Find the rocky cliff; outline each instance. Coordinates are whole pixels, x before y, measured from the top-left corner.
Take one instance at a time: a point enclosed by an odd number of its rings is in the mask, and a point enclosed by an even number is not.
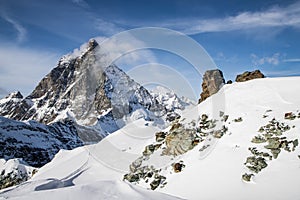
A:
[[[222,71],[218,69],[213,69],[215,70],[209,70],[204,73],[203,77],[202,88],[202,92],[200,95],[199,103],[204,101],[205,99],[218,92],[221,87],[225,84],[225,79],[224,79]]]

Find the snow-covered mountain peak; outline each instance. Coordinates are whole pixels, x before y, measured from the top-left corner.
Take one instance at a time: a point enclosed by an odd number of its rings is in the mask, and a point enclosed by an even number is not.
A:
[[[99,47],[99,45],[95,39],[90,39],[88,42],[81,45],[80,48],[75,49],[70,53],[67,54],[63,56],[62,57],[59,61],[59,62],[61,65],[70,63],[73,60],[79,58],[81,58],[89,52],[93,50],[97,47]]]
[[[105,56],[95,39],[91,39],[90,41],[71,53],[62,57],[55,68],[43,78],[31,94],[16,105],[10,107],[9,112],[5,112],[0,108],[0,115],[17,120],[34,120],[45,124],[49,124],[58,121],[67,117],[75,120],[77,124],[92,126],[97,126],[98,130],[103,133],[115,131],[120,128],[120,124],[116,125],[114,121],[119,120],[138,109],[145,110],[140,113],[149,113],[145,118],[156,115],[160,117],[165,114],[165,107],[161,104],[142,86],[134,81],[123,71],[113,64],[106,66]],[[110,123],[109,131],[106,124]]]
[[[10,98],[23,99],[23,95],[18,91],[10,93],[7,97],[4,98]]]
[[[174,111],[176,110],[181,111],[190,106],[195,105],[195,103],[187,98],[181,97],[181,98],[177,96],[177,94],[172,90],[168,88],[161,86],[157,86],[151,90],[151,93],[158,102],[163,105],[170,111]]]
[[[159,86],[157,86],[152,89],[151,90],[152,93],[160,94],[164,95],[169,94],[174,94],[174,91],[169,88],[158,85]]]

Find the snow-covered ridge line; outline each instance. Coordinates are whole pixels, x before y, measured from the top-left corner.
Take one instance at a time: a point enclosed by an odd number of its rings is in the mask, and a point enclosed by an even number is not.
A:
[[[289,152],[282,149],[277,158],[267,162],[268,166],[252,177],[250,184],[243,181],[242,175],[250,169],[244,164],[252,154],[248,147],[256,147],[259,152],[263,150],[268,151],[265,146],[270,147],[268,143],[260,145],[252,142],[259,133],[260,127],[266,126],[274,119],[291,127],[280,137],[286,137],[287,141],[299,139],[300,122],[299,113],[300,97],[296,91],[300,91],[300,77],[291,77],[289,78],[270,78],[226,85],[217,93],[195,107],[183,112],[181,118],[170,127],[163,130],[142,118],[125,126],[119,130],[113,133],[97,144],[58,153],[52,161],[40,169],[38,173],[29,181],[15,189],[0,191],[0,197],[15,199],[39,199],[40,192],[35,191],[35,188],[44,188],[43,193],[46,199],[51,194],[58,198],[65,198],[67,193],[74,199],[87,196],[91,199],[96,199],[102,196],[111,199],[122,196],[132,199],[174,199],[178,198],[196,200],[200,197],[204,199],[259,199],[263,197],[270,199],[294,199],[300,195],[298,187],[300,183],[299,157],[300,151],[299,145]],[[229,129],[225,132],[216,132],[210,141],[218,141],[209,147],[205,146],[211,144],[208,136],[204,136],[206,132],[201,132],[204,141],[194,141],[195,147],[187,151],[180,151],[184,149],[170,148],[168,141],[172,143],[180,134],[166,135],[165,144],[166,149],[153,150],[149,145],[163,138],[163,133],[190,130],[194,126],[199,128],[201,121],[202,131],[207,127],[214,127],[213,112],[218,112],[218,123],[221,122]],[[142,181],[130,185],[123,181],[124,170],[128,172],[133,169],[132,163],[140,157],[143,152],[145,156],[150,155],[148,159],[142,161],[143,165],[153,166],[160,174],[155,177],[161,181],[166,180],[167,184],[162,187],[158,186],[154,192],[141,188],[150,188],[150,180],[146,183]],[[180,154],[176,156],[161,155],[159,151]],[[223,110],[215,110],[215,103],[224,105]],[[72,183],[72,187],[63,186],[65,182]],[[183,134],[189,138],[190,134]],[[110,190],[106,189],[109,183]],[[147,196],[142,198],[141,193]],[[156,186],[157,181],[151,185]],[[50,176],[54,181],[49,181]],[[293,148],[292,143],[288,145]],[[139,161],[134,163],[139,165]]]

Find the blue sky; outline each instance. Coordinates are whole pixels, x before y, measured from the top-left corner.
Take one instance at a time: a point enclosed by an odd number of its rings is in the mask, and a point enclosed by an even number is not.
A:
[[[179,31],[191,37],[204,47],[219,68],[223,71],[226,79],[234,79],[237,74],[246,70],[261,69],[268,77],[300,75],[300,1],[281,0],[247,1],[238,0],[230,1],[217,1],[175,0],[147,1],[143,0],[133,1],[112,0],[108,1],[86,0],[9,0],[0,0],[0,95],[17,90],[27,95],[32,91],[40,79],[54,67],[61,56],[79,47],[93,37],[109,37],[121,31],[142,27],[161,27]],[[120,67],[129,72],[135,67],[151,60],[173,68],[187,78],[194,89],[196,94],[200,93],[201,75],[196,75],[187,62],[167,52],[156,50],[151,50],[149,60],[149,52],[141,51],[135,54],[145,61],[133,63],[131,68],[130,63],[119,62]]]

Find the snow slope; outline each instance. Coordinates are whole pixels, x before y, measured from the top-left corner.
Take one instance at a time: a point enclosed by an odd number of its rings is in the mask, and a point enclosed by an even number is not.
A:
[[[288,78],[273,78],[259,79],[225,86],[216,94],[209,98],[198,106],[184,112],[179,122],[187,126],[193,126],[192,120],[197,126],[200,116],[205,113],[211,118],[218,120],[217,128],[222,125],[229,127],[227,133],[221,138],[208,137],[191,150],[182,155],[176,156],[160,156],[161,149],[153,153],[145,163],[161,169],[160,174],[166,177],[167,184],[162,188],[158,187],[154,192],[149,190],[149,183],[141,182],[130,184],[123,180],[123,175],[129,172],[129,165],[136,159],[141,156],[145,146],[155,142],[155,133],[161,130],[154,123],[140,119],[129,124],[110,135],[97,144],[78,148],[70,151],[61,150],[50,163],[41,168],[37,174],[30,180],[16,187],[0,191],[0,199],[51,199],[55,198],[62,199],[80,199],[84,198],[99,199],[172,199],[180,198],[185,199],[293,199],[299,199],[300,193],[299,187],[300,183],[300,150],[297,146],[294,151],[289,152],[282,150],[277,159],[267,160],[268,166],[254,176],[250,182],[242,181],[242,175],[250,171],[244,164],[251,154],[248,148],[255,147],[259,150],[264,150],[263,145],[250,142],[258,133],[259,128],[266,125],[274,118],[280,122],[292,127],[281,135],[290,140],[300,139],[300,117],[290,120],[285,118],[285,113],[293,111],[298,117],[300,108],[300,87],[299,83],[300,77],[290,77]],[[180,173],[175,173],[171,164],[181,160],[185,166]],[[229,116],[228,121],[220,123],[220,110]],[[210,144],[209,148],[203,150],[203,146]],[[242,120],[237,120],[240,116]]]

